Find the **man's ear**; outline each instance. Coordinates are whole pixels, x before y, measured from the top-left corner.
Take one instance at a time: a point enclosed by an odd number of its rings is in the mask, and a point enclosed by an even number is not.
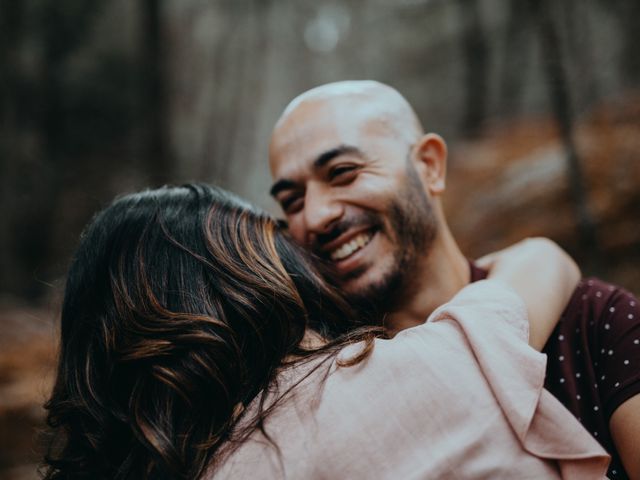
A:
[[[418,142],[414,147],[414,157],[416,161],[417,168],[428,191],[431,195],[441,195],[444,191],[446,187],[446,182],[447,146],[443,138],[437,134],[433,133],[426,133]]]

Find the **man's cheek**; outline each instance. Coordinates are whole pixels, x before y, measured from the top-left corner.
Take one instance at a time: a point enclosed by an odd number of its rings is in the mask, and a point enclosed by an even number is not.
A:
[[[307,248],[312,247],[308,243],[307,239],[307,235],[306,231],[303,226],[298,223],[300,222],[289,222],[287,230],[295,242]]]

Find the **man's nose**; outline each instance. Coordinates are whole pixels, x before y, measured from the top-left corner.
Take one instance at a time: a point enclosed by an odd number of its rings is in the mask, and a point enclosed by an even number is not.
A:
[[[307,234],[307,241],[312,241],[316,235],[326,233],[332,229],[336,221],[342,217],[344,209],[344,205],[333,196],[328,188],[313,188],[306,191],[304,211]]]

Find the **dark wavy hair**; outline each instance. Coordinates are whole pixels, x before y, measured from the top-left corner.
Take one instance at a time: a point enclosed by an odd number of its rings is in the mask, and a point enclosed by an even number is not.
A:
[[[201,184],[162,188],[124,196],[96,215],[84,232],[68,273],[61,319],[61,341],[56,382],[47,405],[50,443],[43,467],[45,478],[198,478],[215,460],[216,454],[225,443],[249,434],[249,429],[261,428],[270,409],[261,408],[244,432],[234,431],[243,407],[262,394],[261,406],[279,368],[290,358],[307,359],[322,352],[335,351],[350,342],[365,340],[365,347],[353,363],[362,360],[373,345],[374,329],[362,327],[341,295],[325,281],[306,253],[297,246],[269,215],[262,213],[223,190]],[[306,348],[300,344],[308,327],[331,341],[318,348]]]

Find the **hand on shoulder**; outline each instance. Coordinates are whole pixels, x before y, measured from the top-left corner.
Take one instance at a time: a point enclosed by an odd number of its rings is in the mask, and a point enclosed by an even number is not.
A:
[[[478,266],[489,271],[488,278],[503,282],[515,290],[522,298],[526,304],[530,327],[529,344],[538,350],[542,349],[580,280],[581,274],[577,265],[570,256],[554,242],[545,238],[537,237],[526,239],[511,246],[483,257],[476,262]]]

